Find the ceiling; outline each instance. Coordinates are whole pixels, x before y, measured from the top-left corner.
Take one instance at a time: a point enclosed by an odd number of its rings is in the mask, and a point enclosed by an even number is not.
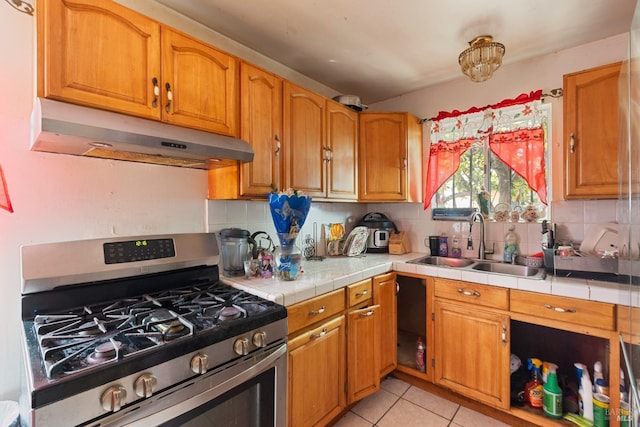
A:
[[[343,94],[357,94],[367,105],[461,76],[457,58],[475,36],[488,34],[507,47],[503,65],[575,46],[629,31],[636,0],[520,0],[508,2],[500,0],[185,0],[154,0],[196,21]]]

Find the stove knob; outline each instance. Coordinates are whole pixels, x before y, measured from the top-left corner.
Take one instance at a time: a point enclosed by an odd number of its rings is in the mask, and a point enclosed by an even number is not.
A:
[[[194,356],[191,360],[190,365],[192,371],[197,374],[203,374],[207,372],[208,366],[208,355],[200,353]]]
[[[236,340],[233,347],[236,354],[241,355],[247,355],[249,352],[249,342],[248,338],[244,337]]]
[[[252,341],[255,346],[261,348],[266,347],[267,343],[267,335],[265,331],[259,331],[254,334],[252,338]]]
[[[157,378],[153,375],[149,373],[145,373],[136,379],[134,383],[135,392],[137,396],[145,398],[151,397],[157,384]]]
[[[102,395],[101,398],[101,402],[102,406],[106,411],[115,412],[119,411],[126,402],[125,402],[127,394],[125,388],[119,385],[109,387]]]

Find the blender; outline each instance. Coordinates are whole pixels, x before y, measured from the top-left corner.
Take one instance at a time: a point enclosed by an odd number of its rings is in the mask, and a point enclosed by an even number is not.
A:
[[[257,257],[257,250],[255,241],[250,235],[250,231],[237,228],[225,228],[220,231],[221,248],[223,269],[223,275],[227,277],[245,276],[244,265],[244,261],[252,259]]]

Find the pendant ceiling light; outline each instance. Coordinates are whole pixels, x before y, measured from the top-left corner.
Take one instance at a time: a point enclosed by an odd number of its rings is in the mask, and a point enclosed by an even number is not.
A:
[[[482,82],[487,80],[492,76],[493,72],[500,67],[505,50],[505,46],[497,42],[493,42],[492,36],[477,36],[469,43],[470,47],[461,53],[458,60],[461,67],[462,72],[470,78],[474,82]]]

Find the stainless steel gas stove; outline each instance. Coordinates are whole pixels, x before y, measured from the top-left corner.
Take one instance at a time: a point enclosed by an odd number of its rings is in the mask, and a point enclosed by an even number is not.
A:
[[[22,298],[23,330],[27,378],[22,401],[22,423],[34,426],[73,425],[203,425],[208,419],[225,426],[279,426],[285,424],[286,396],[286,308],[218,282],[218,249],[214,233],[185,234],[102,239],[26,246],[22,248],[23,293]]]

